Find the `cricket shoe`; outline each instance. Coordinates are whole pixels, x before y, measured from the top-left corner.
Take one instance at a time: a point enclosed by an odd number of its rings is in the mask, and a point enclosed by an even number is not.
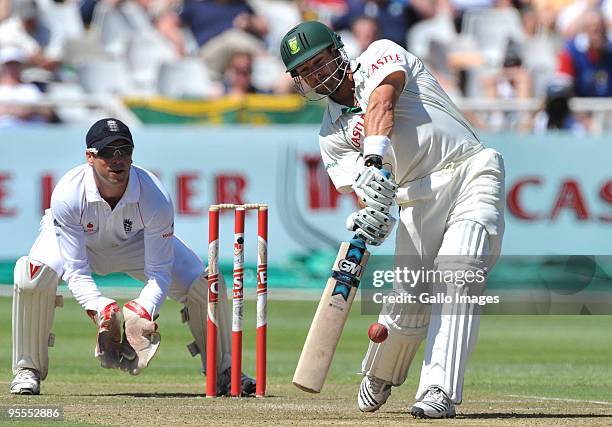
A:
[[[40,375],[36,370],[28,368],[18,368],[17,373],[11,384],[10,389],[10,394],[33,395],[40,395]]]
[[[358,407],[363,412],[373,412],[379,409],[387,400],[391,392],[391,384],[373,376],[364,376],[360,385],[358,396]]]
[[[414,404],[410,411],[411,414],[416,418],[454,418],[456,414],[454,406],[445,392],[438,387],[432,386],[427,391],[422,400]]]
[[[231,386],[231,368],[228,368],[218,376],[217,383],[217,396],[226,396],[230,394]],[[256,381],[244,373],[241,373],[241,384],[242,396],[247,396],[255,394],[256,388]]]

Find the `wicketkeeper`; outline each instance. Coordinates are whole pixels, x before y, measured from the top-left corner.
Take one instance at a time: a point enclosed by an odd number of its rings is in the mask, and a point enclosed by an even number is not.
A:
[[[129,128],[118,119],[108,118],[95,122],[86,135],[86,164],[76,167],[63,176],[53,191],[50,209],[43,215],[39,235],[28,254],[17,261],[14,272],[13,315],[13,380],[9,390],[14,394],[40,394],[40,381],[48,377],[48,348],[53,342],[51,331],[55,307],[61,304],[61,298],[55,295],[62,278],[98,330],[93,353],[103,368],[119,368],[135,376],[149,365],[160,344],[160,335],[155,322],[164,299],[168,296],[184,304],[181,315],[196,341],[188,346],[193,356],[200,354],[204,373],[206,364],[205,356],[207,305],[207,279],[204,265],[192,250],[173,234],[173,206],[170,197],[157,178],[147,170],[132,164],[133,142]],[[144,283],[139,296],[121,307],[111,298],[103,296],[92,277],[92,272],[104,275],[114,272],[123,272]],[[218,392],[225,395],[229,390],[231,357],[230,340],[231,324],[226,292],[220,291],[220,303],[218,355]],[[242,374],[243,393],[250,394],[255,392],[255,381]]]
[[[344,193],[355,191],[363,208],[348,218],[346,227],[372,245],[379,245],[391,232],[396,221],[389,211],[396,202],[401,210],[396,237],[396,257],[399,269],[443,271],[460,274],[487,271],[493,266],[500,251],[504,225],[503,209],[504,179],[503,161],[498,152],[483,147],[476,132],[419,59],[389,40],[376,40],[355,60],[348,60],[339,36],[322,23],[312,21],[299,24],[287,33],[281,43],[282,58],[299,91],[311,99],[328,99],[319,136],[322,157],[329,175],[339,191]],[[411,413],[417,417],[433,418],[454,417],[456,404],[461,404],[465,364],[475,345],[479,322],[478,305],[464,304],[391,304],[384,306],[378,321],[389,329],[389,337],[382,343],[371,343],[362,364],[363,378],[358,395],[358,406],[363,411],[376,411],[386,402],[393,386],[399,386],[405,381],[410,364],[423,338],[427,337],[419,387]],[[459,281],[434,284],[446,294],[454,297],[483,291],[484,283],[466,287]],[[394,290],[398,295],[409,290],[396,280]],[[383,165],[393,173],[390,180],[380,170]]]

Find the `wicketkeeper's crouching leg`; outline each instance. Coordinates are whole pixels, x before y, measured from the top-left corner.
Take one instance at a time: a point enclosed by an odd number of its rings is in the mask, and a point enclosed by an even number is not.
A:
[[[15,376],[10,388],[12,394],[40,394],[40,381],[46,378],[48,371],[48,347],[53,345],[54,337],[51,331],[54,315],[55,307],[63,305],[61,297],[56,295],[57,288],[60,281],[58,274],[48,266],[25,256],[17,261],[14,271],[14,282],[12,316],[13,361],[12,368]]]
[[[187,346],[192,356],[200,355],[203,373],[206,374],[206,347],[208,292],[207,274],[205,272],[192,283],[186,296],[182,298],[174,298],[185,304],[181,312],[182,321],[187,324],[195,341]],[[226,286],[223,276],[219,275],[218,329],[217,338],[217,391],[219,395],[229,394],[231,366],[231,312],[228,300]],[[255,392],[255,381],[243,373],[242,378],[242,388],[244,394],[251,394]]]

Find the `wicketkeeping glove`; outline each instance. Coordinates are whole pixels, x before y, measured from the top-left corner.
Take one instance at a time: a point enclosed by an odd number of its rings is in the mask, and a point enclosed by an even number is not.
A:
[[[392,176],[386,177],[382,170],[375,166],[365,166],[359,173],[353,185],[353,189],[360,200],[367,206],[375,209],[383,213],[389,213],[390,208],[394,201],[398,186],[394,181]]]
[[[138,375],[142,369],[146,368],[158,350],[161,338],[157,330],[157,324],[152,320],[151,316],[144,307],[134,300],[125,304],[123,308],[123,315],[125,319],[123,339],[121,343],[121,369],[133,375]]]
[[[360,237],[369,245],[378,246],[389,236],[395,224],[396,219],[388,213],[383,213],[370,207],[365,208],[353,213],[347,218],[346,225],[348,230],[354,231],[356,235]]]
[[[120,367],[121,325],[123,321],[123,317],[120,308],[115,301],[107,298],[101,297],[98,303],[99,307],[98,311],[88,310],[87,313],[98,328],[96,342],[96,346],[94,352],[95,357],[99,359],[102,367],[108,369]]]

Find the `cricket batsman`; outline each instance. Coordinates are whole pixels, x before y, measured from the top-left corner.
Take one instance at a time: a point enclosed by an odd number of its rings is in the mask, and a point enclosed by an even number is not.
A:
[[[131,163],[134,145],[130,129],[118,119],[106,118],[93,123],[86,136],[86,163],[71,170],[62,177],[52,193],[51,207],[42,218],[39,235],[27,256],[20,257],[15,266],[12,316],[13,366],[14,379],[9,387],[12,394],[40,394],[40,381],[48,377],[48,348],[53,342],[51,331],[55,308],[62,300],[55,294],[61,279],[65,281],[74,297],[94,323],[97,332],[93,354],[105,369],[118,368],[135,376],[148,366],[160,344],[160,335],[155,322],[164,299],[168,296],[184,304],[181,315],[196,341],[188,346],[193,356],[200,353],[204,373],[206,364],[205,349],[208,287],[204,265],[193,251],[173,233],[174,222],[172,201],[158,179],[150,172]],[[120,307],[114,299],[103,296],[92,277],[92,272],[104,275],[114,272],[123,272],[144,283],[140,296]],[[218,357],[218,392],[223,395],[229,391],[231,358],[230,315],[226,292],[220,291],[220,303]],[[243,374],[242,379],[243,393],[250,394],[255,392],[255,381]]]
[[[396,266],[461,274],[486,272],[492,268],[500,252],[504,226],[503,204],[504,186],[503,158],[496,151],[483,147],[476,132],[418,58],[390,40],[376,40],[355,60],[348,60],[339,36],[321,22],[302,22],[287,33],[281,43],[281,55],[287,70],[294,79],[297,90],[310,99],[328,99],[319,136],[321,153],[327,171],[337,189],[344,194],[354,190],[362,208],[348,217],[346,225],[368,244],[379,245],[390,235],[396,221],[390,212],[396,202],[399,207],[399,220],[395,244]],[[402,385],[421,341],[427,336],[419,387],[410,414],[420,418],[446,418],[455,416],[455,406],[461,403],[466,362],[476,343],[479,323],[479,304],[469,303],[453,304],[442,301],[432,303],[422,302],[384,305],[378,320],[390,333],[382,343],[370,343],[361,368],[363,377],[358,394],[358,409],[368,412],[377,411],[387,400],[393,387]],[[485,286],[467,285],[462,281],[444,280],[435,287],[454,297],[480,295]],[[398,295],[410,289],[396,279],[392,287]],[[392,173],[389,179],[381,172],[382,166]]]

